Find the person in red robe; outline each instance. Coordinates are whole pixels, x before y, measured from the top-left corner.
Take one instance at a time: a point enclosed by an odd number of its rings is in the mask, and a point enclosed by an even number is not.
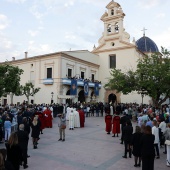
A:
[[[119,118],[118,113],[116,113],[116,114],[113,118],[112,124],[113,124],[112,132],[114,135],[111,137],[115,137],[115,135],[116,133],[118,138],[118,134],[120,134],[120,116]]]
[[[43,130],[45,127],[45,117],[43,113],[42,112],[38,112],[40,113],[37,115],[39,115],[39,119],[41,123],[40,130],[41,134],[43,134]]]
[[[80,127],[84,127],[85,118],[84,111],[80,108],[76,111],[78,111],[80,119]]]
[[[45,109],[43,113],[45,117],[45,127],[50,128],[52,128],[52,111],[47,107],[46,111]]]
[[[110,113],[107,113],[106,117],[105,115],[105,120],[106,126],[105,131],[108,133],[106,134],[110,134],[112,126],[112,115],[111,117]]]

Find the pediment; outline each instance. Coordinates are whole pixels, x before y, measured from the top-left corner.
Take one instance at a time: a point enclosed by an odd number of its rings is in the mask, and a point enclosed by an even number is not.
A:
[[[120,4],[116,2],[111,1],[106,7],[108,9],[112,9],[114,7],[120,7]]]
[[[136,48],[136,46],[134,44],[121,40],[121,38],[118,38],[117,40],[117,44],[118,42],[119,44],[120,45],[113,47],[111,45],[112,42],[116,42],[115,39],[108,39],[104,41],[106,42],[104,42],[91,52],[96,53],[103,51],[114,50],[119,50],[132,48]],[[108,48],[108,43],[110,43],[110,48]]]

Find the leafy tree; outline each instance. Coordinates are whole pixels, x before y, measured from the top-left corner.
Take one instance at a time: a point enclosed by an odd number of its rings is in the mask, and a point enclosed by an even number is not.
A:
[[[5,85],[4,80],[4,76],[6,72],[6,67],[5,69],[4,65],[0,65],[0,97],[2,97],[5,91]]]
[[[136,85],[137,87],[136,80],[136,75],[134,71],[130,70],[125,73],[123,72],[119,69],[114,68],[114,69],[111,70],[110,75],[111,73],[111,78],[109,78],[109,82],[105,85],[105,88],[113,89],[114,91],[116,88],[117,92],[122,92],[124,94],[128,94],[133,91],[136,90]]]
[[[116,92],[122,92],[123,94],[127,94],[133,91],[137,91],[140,94],[144,94],[148,95],[152,98],[154,106],[160,106],[164,101],[165,103],[166,99],[170,97],[170,60],[169,55],[170,57],[170,52],[166,49],[162,47],[161,46],[161,51],[162,55],[160,55],[160,53],[153,54],[152,56],[144,57],[138,61],[137,67],[137,71],[128,70],[128,71],[124,73],[120,70],[115,69],[111,70],[111,77],[108,82],[105,86],[106,88],[115,89],[118,91]]]
[[[0,66],[0,96],[6,95],[8,94],[12,94],[10,95],[11,97],[11,103],[13,103],[13,96],[16,92],[20,84],[20,76],[23,72],[23,70],[16,66],[8,65],[10,64],[6,63],[1,65]]]
[[[20,70],[18,66],[7,65],[5,66],[6,68],[6,73],[4,77],[5,88],[5,92],[6,94],[10,94],[11,99],[11,103],[13,103],[13,97],[17,92],[18,89],[20,85],[20,75],[23,74],[23,70],[21,68]]]
[[[39,88],[34,88],[34,86],[31,82],[27,82],[27,84],[26,82],[24,86],[21,85],[19,89],[18,90],[17,96],[18,95],[25,95],[27,99],[29,105],[29,100],[30,96],[34,96],[38,91],[39,93],[40,88],[38,87]]]

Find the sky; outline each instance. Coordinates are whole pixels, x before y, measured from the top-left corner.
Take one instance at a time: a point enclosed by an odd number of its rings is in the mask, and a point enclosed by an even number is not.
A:
[[[28,51],[28,57],[62,51],[77,50],[87,50],[92,51],[94,45],[98,46],[98,39],[101,37],[104,30],[104,24],[100,19],[106,10],[106,5],[112,0],[0,0],[0,62],[11,61],[13,56],[16,59],[24,58],[24,52]],[[169,12],[170,0],[114,0],[120,4],[123,10],[126,15],[124,19],[124,28],[130,35],[130,40],[132,41],[134,36],[136,41],[144,35],[142,31],[144,27],[147,29],[145,34],[155,42],[160,50],[161,45],[169,50],[170,50],[170,17]]]

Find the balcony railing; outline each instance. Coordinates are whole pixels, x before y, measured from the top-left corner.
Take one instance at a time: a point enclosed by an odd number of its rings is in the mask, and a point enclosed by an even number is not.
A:
[[[71,85],[71,79],[66,78],[62,78],[62,84],[65,85]],[[84,86],[84,81],[82,80],[77,79],[77,86]],[[95,82],[88,82],[89,87],[95,87]],[[101,83],[99,83],[99,88],[101,88]]]
[[[51,78],[45,78],[47,79],[43,79],[43,84],[48,85],[52,85],[54,82],[55,81]]]

